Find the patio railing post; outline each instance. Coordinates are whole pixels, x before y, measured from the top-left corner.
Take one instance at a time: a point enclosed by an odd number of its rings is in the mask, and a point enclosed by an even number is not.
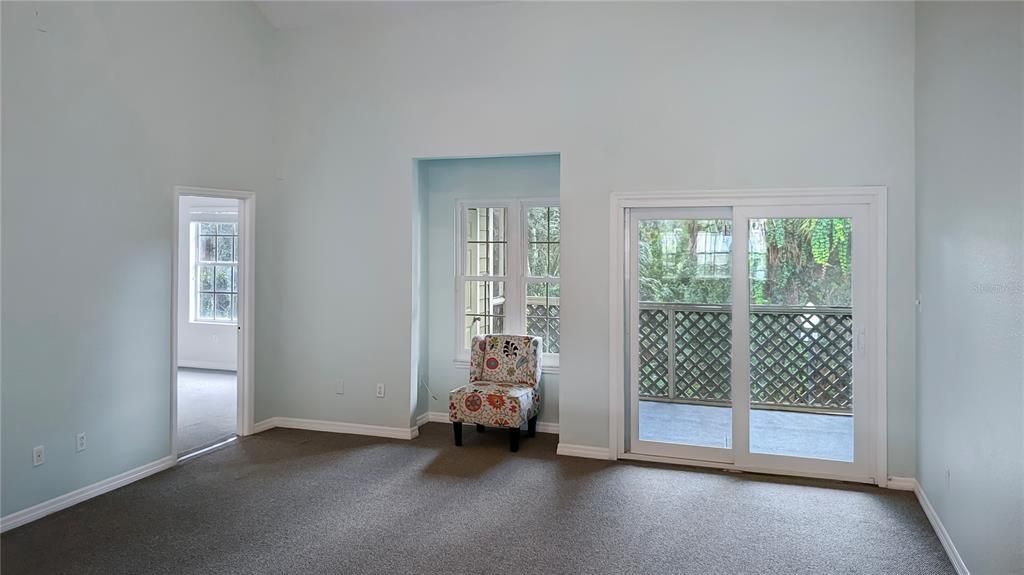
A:
[[[676,366],[676,337],[675,320],[676,312],[672,309],[667,309],[668,333],[668,386],[668,398],[673,401],[676,397],[676,383],[677,379]]]

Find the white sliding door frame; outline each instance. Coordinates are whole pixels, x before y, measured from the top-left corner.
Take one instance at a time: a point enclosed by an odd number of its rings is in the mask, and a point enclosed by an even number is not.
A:
[[[886,187],[849,187],[841,188],[743,190],[712,190],[626,193],[617,191],[611,195],[610,242],[609,444],[612,459],[635,459],[750,471],[875,483],[883,487],[887,484],[886,365],[885,311],[886,307]],[[734,377],[743,378],[742,390],[734,387],[733,408],[735,462],[727,462],[630,453],[630,428],[635,426],[633,409],[627,410],[632,380],[630,335],[636,328],[631,319],[629,295],[635,272],[631,267],[630,222],[630,210],[641,208],[719,208],[724,206],[733,208],[735,221],[746,223],[748,217],[770,217],[776,213],[799,218],[801,213],[828,213],[828,207],[857,212],[860,223],[854,231],[854,248],[860,261],[872,263],[870,270],[855,269],[861,280],[853,280],[869,303],[855,313],[863,320],[858,324],[874,328],[865,332],[864,347],[854,354],[862,356],[856,372],[866,374],[857,383],[855,413],[866,417],[868,426],[855,440],[857,466],[843,463],[749,453],[748,419],[749,389],[748,343],[734,341],[734,346],[743,346],[742,357],[733,356]],[[737,225],[733,237],[733,274],[746,273],[747,228]],[[738,287],[734,281],[734,311],[734,322],[748,321],[747,286]],[[870,350],[866,363],[864,349]]]
[[[239,277],[237,307],[237,381],[236,434],[241,437],[254,433],[254,332],[255,296],[254,292],[255,198],[254,192],[193,187],[175,186],[173,197],[173,213],[171,331],[171,411],[170,415],[171,455],[177,461],[181,459],[178,446],[178,418],[177,385],[178,353],[178,311],[180,306],[178,284],[179,278],[180,198],[186,196],[234,199],[239,200]]]
[[[877,462],[873,456],[877,446],[874,440],[876,402],[873,381],[875,348],[866,342],[875,337],[876,321],[872,314],[876,269],[871,265],[875,233],[867,205],[830,203],[818,205],[754,206],[737,207],[734,211],[734,278],[743,278],[733,282],[733,348],[732,353],[734,402],[743,402],[739,417],[734,416],[734,435],[737,446],[736,463],[745,467],[781,473],[789,472],[836,477],[874,483]],[[852,270],[853,350],[853,413],[854,453],[852,462],[827,460],[785,455],[750,452],[750,339],[750,306],[748,256],[750,220],[762,218],[849,218],[852,223]]]
[[[734,447],[716,447],[682,444],[671,444],[640,439],[639,430],[639,373],[637,369],[629,369],[628,397],[629,419],[628,433],[631,450],[642,451],[647,455],[675,458],[693,459],[707,462],[734,463]],[[639,221],[658,220],[733,220],[732,208],[699,207],[677,208],[632,208],[627,223],[630,239],[639,238]],[[626,291],[629,302],[629,334],[638,334],[640,310],[639,304],[638,257],[633,256],[628,259],[630,281]],[[628,337],[627,342],[629,349],[629,366],[639,365],[640,347],[638,337]],[[668,350],[670,357],[674,354],[674,350]],[[730,411],[735,411],[730,403]]]

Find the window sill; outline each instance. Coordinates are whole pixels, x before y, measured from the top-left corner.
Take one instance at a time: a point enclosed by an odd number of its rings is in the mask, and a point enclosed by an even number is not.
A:
[[[557,365],[544,365],[542,368],[542,375],[546,374],[549,375],[560,375],[560,367]],[[470,360],[456,359],[452,361],[457,369],[462,369],[469,370],[471,366]]]

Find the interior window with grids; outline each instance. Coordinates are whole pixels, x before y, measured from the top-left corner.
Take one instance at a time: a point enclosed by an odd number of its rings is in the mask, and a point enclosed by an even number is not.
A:
[[[480,334],[501,333],[507,329],[506,322],[507,248],[506,225],[507,209],[498,207],[468,207],[464,213],[464,225],[465,259],[461,281],[465,305],[463,321],[464,325],[464,345],[467,350],[473,337]]]
[[[559,354],[560,296],[559,280],[560,270],[560,208],[556,206],[537,206],[525,208],[526,227],[526,293],[525,310],[526,330],[529,335],[542,337],[544,341],[544,351],[549,354]]]
[[[457,299],[463,303],[457,321],[458,358],[467,359],[469,346],[474,336],[492,333],[523,333],[544,338],[545,364],[551,367],[557,366],[560,343],[560,210],[556,203],[549,201],[526,202],[513,200],[486,206],[462,206],[460,211],[461,223],[461,260],[458,264]]]
[[[191,228],[195,240],[192,254],[193,284],[193,321],[231,323],[237,323],[238,250],[238,222],[224,222],[192,221]]]

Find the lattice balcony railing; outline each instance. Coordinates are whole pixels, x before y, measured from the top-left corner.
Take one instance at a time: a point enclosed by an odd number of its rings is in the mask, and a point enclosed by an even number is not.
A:
[[[847,412],[852,409],[852,336],[853,322],[851,309],[845,308],[817,308],[813,311],[797,307],[751,306],[750,348],[751,402],[756,406]],[[640,307],[639,340],[640,397],[682,403],[729,404],[731,392],[731,314],[728,306],[642,303]]]
[[[560,306],[527,303],[527,334],[542,337],[545,353],[559,353],[560,347]]]

